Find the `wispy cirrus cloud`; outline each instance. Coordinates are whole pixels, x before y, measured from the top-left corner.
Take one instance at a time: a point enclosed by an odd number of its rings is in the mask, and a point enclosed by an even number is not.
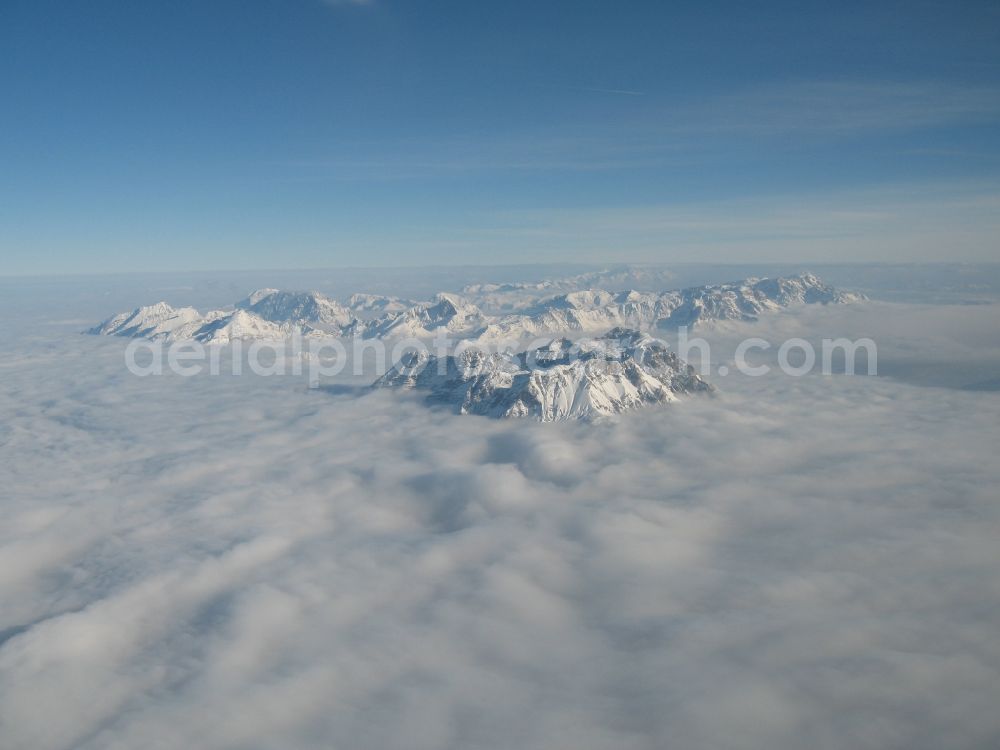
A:
[[[508,132],[455,133],[446,139],[402,139],[382,144],[377,155],[360,159],[356,153],[365,151],[365,144],[340,145],[338,151],[322,156],[302,156],[279,161],[309,176],[351,180],[398,180],[481,172],[579,172],[669,168],[690,169],[702,164],[714,171],[724,170],[728,162],[754,156],[762,149],[784,149],[789,142],[804,146],[835,144],[842,147],[865,138],[890,133],[915,134],[918,141],[905,147],[913,156],[958,156],[955,149],[931,139],[921,145],[921,133],[988,123],[1000,123],[1000,88],[928,82],[861,82],[820,80],[769,84],[674,102],[652,91],[577,86],[568,90],[604,96],[608,101],[629,100],[641,103],[621,113],[609,108],[606,115],[512,133]]]
[[[644,91],[620,88],[590,87],[571,87],[570,90],[584,92],[629,96],[645,96],[646,92]]]
[[[974,86],[931,82],[803,81],[763,85],[733,92],[682,108],[677,112],[675,123],[682,129],[786,134],[847,135],[886,130],[908,130],[964,123],[994,122],[1000,119],[1000,89],[988,86]]]
[[[505,256],[524,260],[539,252],[597,262],[609,252],[638,261],[657,262],[695,260],[713,262],[808,260],[871,261],[940,261],[944,247],[952,260],[993,261],[1000,229],[1000,185],[989,181],[917,183],[822,191],[796,195],[780,192],[723,200],[680,201],[631,206],[544,207],[481,213],[461,225],[431,225],[410,230],[405,242],[422,244],[431,252],[435,238],[470,248],[504,250]]]

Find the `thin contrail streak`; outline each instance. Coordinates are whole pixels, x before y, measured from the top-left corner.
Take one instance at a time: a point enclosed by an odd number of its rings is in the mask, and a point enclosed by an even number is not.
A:
[[[612,94],[632,96],[645,96],[647,92],[632,90],[591,87],[572,87],[571,90],[591,92]]]

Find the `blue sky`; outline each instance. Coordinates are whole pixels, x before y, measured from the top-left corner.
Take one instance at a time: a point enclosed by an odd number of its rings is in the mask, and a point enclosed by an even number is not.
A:
[[[1000,5],[995,2],[438,2],[434,0],[173,0],[169,2],[6,0],[0,5],[0,274],[288,267],[381,266],[449,263],[914,260],[992,260],[1000,257]]]

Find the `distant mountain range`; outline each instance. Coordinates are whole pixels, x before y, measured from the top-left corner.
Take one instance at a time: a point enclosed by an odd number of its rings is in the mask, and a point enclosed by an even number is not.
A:
[[[797,305],[855,303],[865,296],[832,288],[811,274],[769,279],[755,279],[662,292],[627,290],[615,292],[585,286],[597,277],[590,274],[569,279],[528,284],[483,284],[464,288],[462,295],[442,292],[427,302],[357,293],[343,303],[319,293],[260,289],[228,309],[202,313],[190,307],[174,308],[162,302],[117,315],[88,331],[93,334],[223,344],[236,340],[282,340],[294,334],[392,340],[430,339],[442,333],[461,342],[454,354],[436,357],[425,352],[406,355],[373,384],[372,388],[411,388],[425,393],[428,403],[442,404],[458,413],[552,421],[602,419],[639,407],[672,402],[685,395],[714,390],[662,342],[641,331],[667,330],[728,321],[755,321],[762,315]],[[524,349],[528,337],[549,338],[548,344]],[[655,283],[660,278],[644,278],[643,283]]]
[[[592,281],[589,275],[535,284],[482,284],[464,288],[464,295],[441,292],[428,302],[416,302],[393,297],[355,294],[344,304],[317,292],[294,292],[271,289],[259,289],[227,310],[214,310],[203,314],[191,307],[173,308],[164,301],[116,315],[87,331],[92,334],[137,337],[168,341],[192,340],[207,343],[227,343],[236,339],[279,340],[297,332],[305,336],[354,336],[385,339],[430,338],[441,333],[457,338],[481,341],[514,341],[533,336],[598,333],[619,326],[648,330],[690,327],[717,321],[755,321],[760,315],[799,304],[841,304],[863,301],[865,296],[832,288],[810,273],[783,278],[757,279],[664,292],[622,291],[572,287]],[[559,294],[544,294],[559,289]]]

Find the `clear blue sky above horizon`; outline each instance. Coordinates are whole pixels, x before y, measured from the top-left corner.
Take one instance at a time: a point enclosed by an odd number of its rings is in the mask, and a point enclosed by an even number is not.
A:
[[[854,261],[997,260],[1000,226],[1000,2],[441,2],[433,0],[173,0],[169,2],[6,0],[0,6],[0,274],[511,262]]]

